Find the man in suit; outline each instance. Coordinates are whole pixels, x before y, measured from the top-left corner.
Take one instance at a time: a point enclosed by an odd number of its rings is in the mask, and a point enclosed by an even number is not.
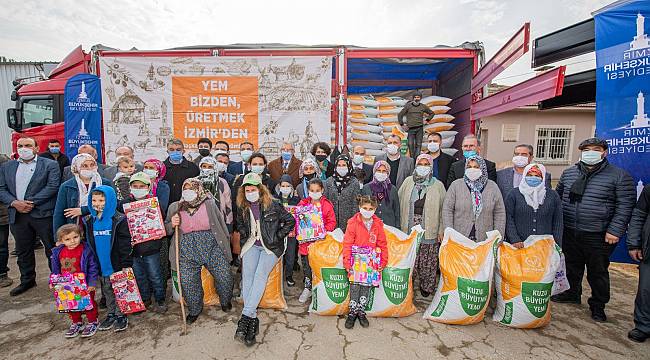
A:
[[[462,142],[463,158],[453,163],[450,169],[447,181],[447,188],[456,180],[464,177],[466,159],[472,156],[481,155],[481,145],[480,141],[475,135],[471,134],[464,137]],[[497,180],[495,163],[485,159],[489,179],[496,182]]]
[[[218,164],[223,164],[217,166],[218,175],[224,179],[228,184],[232,188],[235,178],[236,177],[226,171],[227,167],[229,163],[229,154],[226,152],[216,154],[216,160]]]
[[[118,147],[115,151],[116,159],[122,156],[125,156],[134,159],[134,149],[130,146],[125,145]],[[104,169],[104,174],[99,173],[107,179],[113,181],[119,170],[117,165],[113,165]],[[135,172],[139,172],[143,170],[143,164],[136,161],[136,167]]]
[[[40,152],[39,156],[45,158],[56,161],[59,165],[60,171],[62,175],[65,167],[69,166],[70,162],[68,158],[65,154],[61,153],[61,144],[59,140],[55,139],[51,139],[48,143],[48,150],[41,153]]]
[[[34,250],[37,236],[42,240],[48,261],[55,243],[53,236],[53,222],[52,218],[61,177],[58,162],[36,156],[38,148],[35,138],[23,137],[17,141],[18,160],[12,160],[0,166],[0,202],[9,207],[9,219],[10,229],[14,237],[17,256],[17,262],[21,275],[19,285],[10,291],[10,296],[17,296],[36,286],[35,257]]]
[[[364,147],[360,146],[355,146],[353,149],[352,161],[353,165],[353,170],[357,179],[359,180],[361,187],[371,181],[373,176],[373,166],[365,163],[364,160],[366,155],[366,151]]]
[[[521,181],[524,176],[523,172],[525,167],[533,161],[533,149],[532,145],[526,144],[519,144],[514,149],[514,155],[512,160],[513,166],[497,171],[497,180],[496,182],[502,194],[504,201],[511,190],[519,186]],[[546,175],[546,187],[551,189],[551,174],[547,172]]]
[[[98,157],[97,150],[93,146],[88,144],[84,144],[79,147],[78,153],[84,153],[89,154],[97,161]],[[64,182],[74,177],[71,170],[71,166],[66,166],[63,172],[63,176],[61,182]],[[98,172],[101,177],[107,178],[104,173],[106,168],[104,164],[97,162],[98,168]]]
[[[273,180],[279,184],[282,175],[286,174],[290,176],[292,180],[292,184],[295,189],[298,185],[300,180],[299,175],[299,170],[302,164],[300,160],[295,157],[295,152],[293,144],[286,142],[281,146],[281,156],[278,158],[270,162],[267,167],[269,174]]]
[[[442,138],[441,134],[434,132],[427,135],[427,153],[433,157],[433,175],[447,187],[446,183],[450,169],[454,161],[453,157],[441,151]]]
[[[401,139],[398,135],[390,135],[386,141],[385,154],[376,156],[375,161],[382,160],[388,162],[391,167],[391,171],[389,175],[392,184],[396,186],[399,189],[406,178],[412,175],[415,167],[415,160],[405,155],[402,155],[400,151]]]
[[[244,175],[248,172],[247,163],[254,151],[254,147],[252,143],[248,142],[244,142],[240,144],[240,149],[241,161],[235,162],[230,162],[228,166],[227,172],[231,174],[236,177],[240,175]]]

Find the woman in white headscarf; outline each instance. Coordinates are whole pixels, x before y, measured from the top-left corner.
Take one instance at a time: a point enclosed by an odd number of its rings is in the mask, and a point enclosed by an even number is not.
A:
[[[546,187],[546,171],[544,165],[532,163],[526,166],[523,172],[524,176],[519,186],[511,191],[506,198],[505,202],[507,219],[506,232],[506,240],[518,248],[523,248],[523,242],[531,235],[553,235],[556,243],[561,244],[563,227],[563,220],[561,200],[558,194],[552,189]]]
[[[71,166],[71,171],[74,177],[62,183],[59,189],[58,195],[53,217],[53,224],[55,234],[59,227],[65,224],[76,223],[80,224],[79,220],[81,216],[89,214],[88,207],[88,194],[93,188],[103,184],[112,185],[111,181],[100,176],[98,172],[98,166],[96,160],[89,154],[82,153],[77,155],[72,159]]]

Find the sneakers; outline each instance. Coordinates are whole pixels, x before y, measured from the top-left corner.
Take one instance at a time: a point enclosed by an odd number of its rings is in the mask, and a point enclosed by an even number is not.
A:
[[[628,332],[628,335],[627,335],[629,339],[635,342],[642,343],[648,338],[650,337],[650,334],[648,334],[636,328]]]
[[[370,327],[369,326],[369,322],[364,312],[360,314],[358,314],[357,317],[361,326],[364,328]]]
[[[581,299],[566,292],[557,295],[551,296],[551,301],[558,303],[579,304],[581,304]]]
[[[153,313],[163,314],[167,312],[168,308],[164,300],[162,301],[157,301],[155,305],[156,306],[152,306],[151,311],[155,312]]]
[[[81,337],[84,338],[90,337],[94,335],[97,331],[98,327],[98,322],[96,321],[94,322],[88,323],[83,330]]]
[[[293,278],[291,277],[293,276],[287,276],[285,279],[288,286],[291,287],[295,286],[295,282]]]
[[[605,315],[604,309],[600,308],[592,307],[590,308],[591,312],[591,317],[594,321],[599,322],[606,322],[607,320],[606,313]]]
[[[305,303],[311,296],[311,289],[305,288],[299,297],[299,299],[298,299],[300,303]]]
[[[109,314],[99,325],[98,330],[101,331],[106,331],[112,329],[116,321],[116,319],[115,315],[111,314]]]
[[[128,318],[125,316],[117,316],[114,325],[114,332],[120,332],[126,330],[128,327]]]
[[[347,316],[345,323],[345,328],[348,329],[352,329],[354,326],[357,319],[357,317],[355,314],[351,313]]]
[[[72,323],[69,329],[65,332],[64,336],[67,338],[74,338],[78,336],[79,334],[83,329],[83,324],[81,323]]]
[[[6,275],[8,274],[2,274],[4,275],[0,275],[0,288],[2,288],[10,286],[13,284],[13,280]]]

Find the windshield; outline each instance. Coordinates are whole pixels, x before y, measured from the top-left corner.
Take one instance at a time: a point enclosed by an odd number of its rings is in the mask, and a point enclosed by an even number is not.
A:
[[[53,123],[53,99],[31,99],[33,100],[28,100],[23,103],[22,116],[23,128],[29,128],[44,125],[48,125]]]

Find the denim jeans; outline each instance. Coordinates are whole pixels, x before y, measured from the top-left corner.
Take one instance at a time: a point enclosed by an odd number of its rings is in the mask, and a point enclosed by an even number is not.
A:
[[[165,288],[161,270],[160,257],[159,253],[155,253],[155,254],[143,257],[133,257],[133,266],[132,266],[141,295],[143,301],[147,301],[151,299],[152,291],[155,299],[157,302],[161,302],[165,300]]]
[[[265,290],[266,284],[270,273],[278,261],[278,257],[274,254],[268,254],[264,248],[260,246],[254,245],[242,255],[242,296],[244,303],[242,314],[252,318],[257,318],[257,308]]]
[[[9,231],[9,225],[0,225],[0,275],[6,275],[9,271],[8,267],[9,251],[8,243]]]

